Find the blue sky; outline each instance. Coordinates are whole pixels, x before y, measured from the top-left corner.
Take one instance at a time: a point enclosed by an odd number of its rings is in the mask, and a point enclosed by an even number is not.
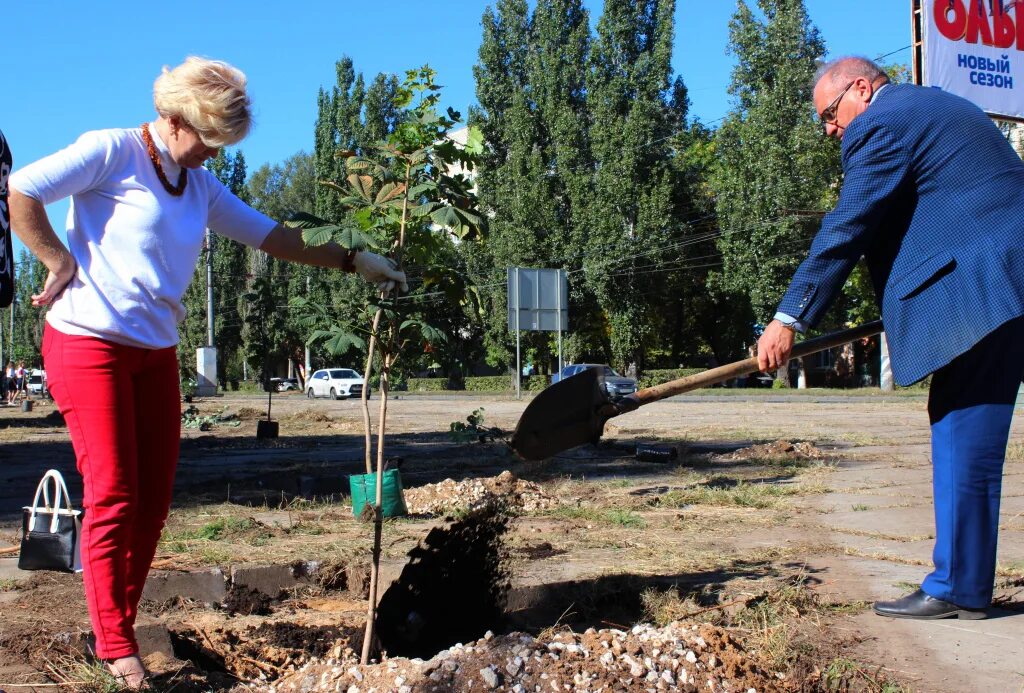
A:
[[[284,3],[177,0],[171,3],[100,0],[38,0],[5,3],[2,14],[7,53],[2,88],[3,113],[0,124],[12,147],[16,168],[68,145],[86,130],[114,127],[132,127],[154,117],[151,98],[152,83],[163,65],[178,65],[190,53],[226,60],[247,73],[257,121],[251,135],[240,144],[251,172],[264,163],[276,164],[300,150],[311,151],[317,89],[334,85],[334,61],[347,54],[369,81],[378,72],[398,72],[428,63],[437,71],[447,104],[463,112],[475,99],[472,71],[481,34],[480,17],[490,3],[485,0],[360,2],[352,0],[293,0]],[[736,7],[734,0],[677,0],[674,68],[690,88],[691,115],[711,124],[729,111],[728,83],[733,59],[725,53],[729,19]],[[910,44],[910,0],[861,0],[853,4],[826,0],[805,0],[811,19],[821,31],[832,57],[853,53],[874,57],[902,49]],[[60,232],[68,204],[58,202],[47,211]],[[886,61],[909,63],[910,50],[900,50]],[[587,0],[595,22],[602,6],[601,0]]]

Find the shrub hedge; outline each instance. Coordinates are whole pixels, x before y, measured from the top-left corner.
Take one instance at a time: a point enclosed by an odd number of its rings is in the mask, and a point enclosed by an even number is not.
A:
[[[429,391],[462,390],[476,392],[510,392],[514,389],[510,375],[498,375],[490,376],[466,377],[461,384],[451,382],[446,378],[408,378],[407,385],[409,391]],[[523,390],[540,390],[547,386],[549,377],[544,375],[536,375],[523,378],[521,385]]]
[[[436,391],[447,390],[448,378],[408,378],[406,382],[407,390],[411,392]]]
[[[703,372],[704,369],[698,368],[680,368],[678,369],[652,369],[643,372],[638,379],[638,387],[641,389],[661,384],[669,381]]]

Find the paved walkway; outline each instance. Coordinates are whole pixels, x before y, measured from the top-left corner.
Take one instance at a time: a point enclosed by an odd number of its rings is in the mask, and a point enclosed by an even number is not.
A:
[[[892,453],[891,460],[850,460],[828,481],[834,492],[818,499],[818,522],[830,529],[829,540],[855,554],[837,561],[832,572],[838,578],[831,588],[843,591],[846,599],[890,599],[905,593],[929,572],[934,528],[928,452],[925,445],[912,444]],[[923,689],[950,691],[1001,691],[1019,693],[1024,685],[1024,613],[993,609],[989,619],[981,621],[923,621],[884,619],[868,613],[853,619],[861,635],[871,636],[850,653],[852,659],[875,662],[920,683]],[[1020,569],[1024,561],[1024,460],[1007,463],[1004,480],[998,565]],[[996,596],[1011,596],[1016,590],[1003,588]],[[1020,603],[1020,594],[1011,600]],[[1022,437],[1018,426],[1017,441]]]

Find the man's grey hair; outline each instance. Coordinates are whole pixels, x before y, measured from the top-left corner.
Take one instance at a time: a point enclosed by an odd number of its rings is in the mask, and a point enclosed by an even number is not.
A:
[[[887,73],[874,62],[866,58],[858,56],[845,56],[828,62],[820,66],[816,72],[814,80],[814,86],[823,80],[828,79],[833,87],[841,88],[851,81],[862,77],[873,83],[880,78],[888,79]]]

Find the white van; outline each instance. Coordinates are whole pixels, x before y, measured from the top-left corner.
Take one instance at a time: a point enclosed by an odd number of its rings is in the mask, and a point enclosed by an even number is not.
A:
[[[38,396],[42,395],[46,384],[46,375],[44,370],[35,369],[30,372],[28,379],[27,388],[29,393]]]

